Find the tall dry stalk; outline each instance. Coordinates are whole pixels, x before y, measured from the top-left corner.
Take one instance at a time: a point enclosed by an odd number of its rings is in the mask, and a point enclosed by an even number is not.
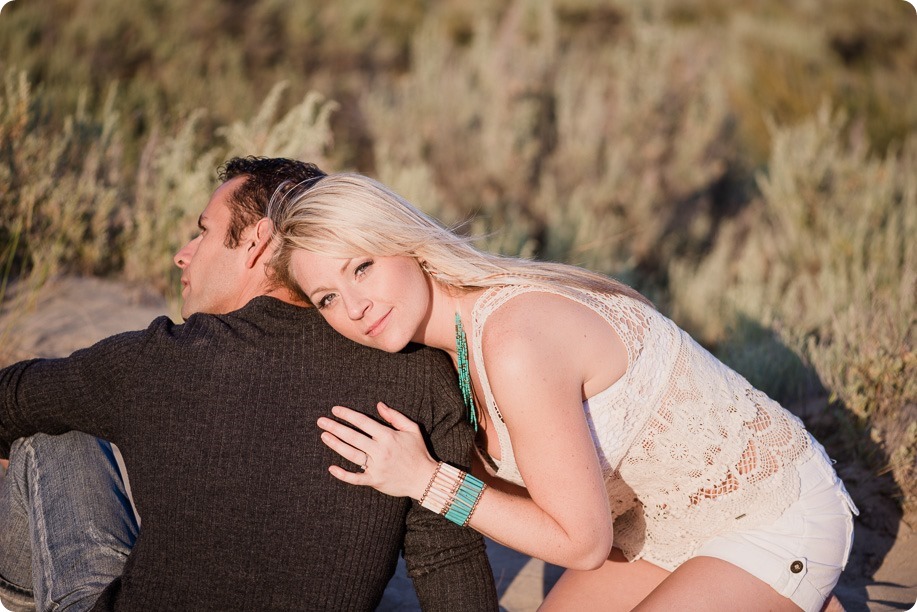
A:
[[[917,324],[917,242],[917,178],[911,169],[917,166],[917,138],[910,136],[900,149],[891,149],[884,157],[874,155],[856,130],[847,129],[844,117],[823,107],[817,116],[792,127],[773,126],[771,163],[760,179],[761,204],[723,231],[710,256],[696,267],[680,262],[673,263],[670,282],[676,316],[692,321],[708,339],[723,340],[730,334],[730,323],[744,317],[767,329],[776,329],[782,342],[811,364],[828,393],[845,407],[883,454],[870,458],[893,472],[908,508],[917,500],[917,474],[914,462],[917,445],[913,424],[917,415],[917,356],[914,333]],[[854,439],[847,441],[853,451],[859,444]]]

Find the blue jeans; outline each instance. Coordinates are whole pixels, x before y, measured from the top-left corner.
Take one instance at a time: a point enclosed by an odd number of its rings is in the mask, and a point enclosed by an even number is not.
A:
[[[58,436],[37,435],[15,441],[11,450],[9,470],[0,483],[0,595],[6,605],[28,610],[30,598],[37,610],[60,610],[77,611],[90,609],[104,588],[122,573],[124,564],[138,534],[138,525],[110,443],[78,432]]]

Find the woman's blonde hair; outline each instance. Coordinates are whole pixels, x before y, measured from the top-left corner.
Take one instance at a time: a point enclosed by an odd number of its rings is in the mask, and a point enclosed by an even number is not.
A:
[[[298,249],[334,258],[401,256],[413,256],[425,271],[442,284],[462,291],[513,284],[520,284],[622,294],[649,304],[647,299],[628,286],[608,277],[571,265],[541,262],[483,252],[472,246],[471,239],[449,230],[379,182],[358,174],[339,172],[293,188],[273,198],[267,212],[274,224],[276,250],[270,265],[280,279],[300,291],[289,273],[291,254]]]

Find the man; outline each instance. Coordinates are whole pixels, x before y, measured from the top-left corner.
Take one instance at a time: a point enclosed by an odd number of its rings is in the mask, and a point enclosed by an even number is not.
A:
[[[77,429],[116,443],[123,453],[142,526],[131,549],[132,527],[91,505],[65,515],[87,518],[82,531],[98,531],[97,520],[104,525],[99,557],[117,557],[119,548],[131,548],[122,573],[106,585],[91,609],[216,610],[369,610],[374,608],[394,570],[400,546],[424,609],[496,609],[496,595],[481,536],[456,526],[406,499],[395,499],[336,481],[326,471],[336,456],[318,440],[317,418],[336,404],[358,406],[371,415],[378,400],[400,407],[425,428],[434,451],[442,460],[467,466],[472,439],[449,360],[445,355],[420,348],[393,355],[357,346],[334,333],[311,308],[272,279],[266,267],[272,253],[270,221],[264,217],[266,205],[278,184],[320,180],[324,173],[313,166],[285,159],[231,159],[199,223],[201,233],[177,253],[174,261],[182,269],[183,325],[159,317],[147,330],[117,335],[63,359],[22,362],[0,371],[0,456],[6,456],[14,440],[42,431],[53,435]],[[69,551],[53,549],[60,531],[42,481],[49,472],[65,485],[92,470],[82,461],[76,473],[66,473],[67,461],[57,461],[52,470],[42,470],[40,458],[55,438],[36,437],[17,442],[8,477],[27,498],[36,584],[72,570]],[[114,507],[125,507],[123,485],[112,468],[93,473],[91,486],[110,481]],[[0,588],[19,595],[0,558]],[[69,560],[54,566],[57,554]],[[28,465],[17,468],[22,453]],[[105,456],[94,463],[112,465]]]

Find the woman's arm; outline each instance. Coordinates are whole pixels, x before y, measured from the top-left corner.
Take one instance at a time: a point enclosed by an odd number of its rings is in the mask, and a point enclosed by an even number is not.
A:
[[[603,477],[583,408],[583,387],[587,380],[596,376],[595,354],[591,347],[595,342],[594,313],[568,299],[540,294],[525,294],[510,301],[490,316],[483,337],[484,364],[493,395],[507,426],[518,469],[525,482],[529,499],[499,493],[483,495],[469,524],[509,547],[565,567],[592,570],[607,559],[612,541],[611,519]],[[609,328],[603,320],[602,332]]]
[[[509,431],[518,467],[525,481],[529,497],[487,487],[468,524],[489,537],[519,551],[565,567],[590,570],[600,566],[609,555],[612,541],[611,518],[602,474],[582,405],[585,380],[596,377],[596,330],[589,316],[599,316],[564,298],[544,299],[545,294],[538,294],[543,299],[514,299],[490,317],[484,339],[484,357],[489,381]],[[325,431],[323,441],[352,462],[363,464],[365,452],[369,457],[366,473],[351,473],[333,465],[330,469],[333,475],[352,484],[368,485],[390,495],[420,498],[437,466],[424,447],[416,425],[398,412],[382,405],[379,414],[395,428],[391,429],[351,410],[334,408],[334,414],[364,431],[368,436],[326,418],[318,422]],[[614,348],[604,344],[605,355]]]

